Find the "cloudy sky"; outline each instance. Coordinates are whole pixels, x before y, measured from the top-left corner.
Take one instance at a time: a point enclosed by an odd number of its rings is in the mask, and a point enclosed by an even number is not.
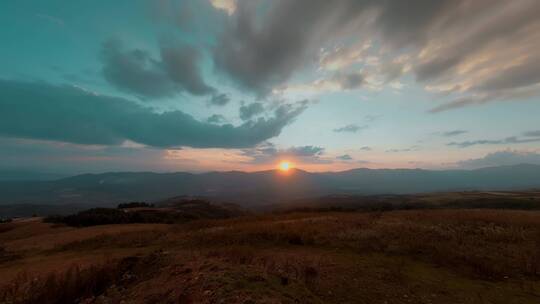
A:
[[[301,168],[313,171],[340,170],[359,167],[380,168],[472,168],[529,162],[540,163],[540,1],[534,0],[385,0],[184,0],[60,1],[2,0],[0,12],[0,170],[27,170],[70,174],[86,172],[121,171],[161,171],[258,170],[274,168],[279,160],[288,159]]]

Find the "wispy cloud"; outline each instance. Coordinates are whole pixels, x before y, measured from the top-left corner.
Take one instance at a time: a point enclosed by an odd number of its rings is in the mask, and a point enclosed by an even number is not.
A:
[[[468,133],[468,131],[466,130],[450,130],[452,131],[437,132],[433,134],[439,135],[445,137],[452,137]]]
[[[384,116],[382,115],[365,115],[364,118],[365,121],[368,122],[373,122],[377,120],[378,120]]]
[[[301,161],[303,163],[317,164],[330,163],[333,161],[322,157],[325,151],[324,147],[312,146],[313,145],[292,147],[285,149],[279,149],[270,143],[264,143],[256,147],[242,150],[242,155],[250,158],[249,163],[256,164],[264,164],[273,163],[285,158],[289,158]]]
[[[348,154],[344,154],[344,155],[337,156],[336,158],[343,161],[350,161],[354,159]]]
[[[511,136],[513,137],[509,137],[502,139],[492,140],[484,139],[471,141],[455,142],[451,142],[446,145],[449,146],[455,146],[461,148],[465,148],[477,145],[490,145],[513,144],[519,144],[535,142],[540,142],[540,138],[522,138],[515,136]]]
[[[540,139],[540,130],[537,130],[533,131],[528,131],[523,133],[524,136],[531,137],[539,137]]]
[[[368,128],[368,126],[366,125],[362,125],[362,126],[355,124],[350,124],[348,125],[334,129],[334,132],[339,133],[346,133],[344,132],[351,133],[356,133],[360,131]]]
[[[385,150],[385,152],[390,153],[410,152],[419,150],[420,148],[420,146],[411,146],[413,147],[398,149],[391,149]]]

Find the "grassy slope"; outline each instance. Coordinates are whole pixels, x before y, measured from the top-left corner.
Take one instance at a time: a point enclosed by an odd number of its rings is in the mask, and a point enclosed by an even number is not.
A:
[[[0,286],[14,281],[6,294],[33,294],[42,303],[55,303],[46,299],[69,298],[63,286],[69,285],[78,298],[86,298],[86,303],[115,303],[125,299],[129,303],[402,303],[540,303],[540,212],[531,211],[475,210],[425,210],[363,213],[302,213],[247,217],[225,220],[200,221],[179,225],[120,225],[83,228],[53,227],[39,222],[13,223],[11,229],[0,233],[0,242],[9,254],[18,256],[10,261],[0,262]],[[33,287],[27,288],[34,277],[42,278]],[[95,286],[95,280],[107,282],[105,287]],[[29,275],[16,277],[19,271],[26,271]],[[58,273],[53,277],[45,277],[50,272]],[[98,266],[84,273],[90,265]],[[103,294],[92,299],[91,294]],[[71,265],[79,265],[76,271]]]

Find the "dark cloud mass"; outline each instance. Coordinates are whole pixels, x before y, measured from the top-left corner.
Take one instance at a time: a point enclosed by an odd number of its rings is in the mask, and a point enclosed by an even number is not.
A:
[[[229,103],[230,99],[228,95],[224,94],[214,94],[209,101],[209,104],[219,106],[223,106]]]
[[[119,41],[115,40],[111,40],[104,43],[102,52],[103,68],[103,73],[106,80],[115,86],[125,91],[146,97],[165,97],[174,95],[177,90],[176,86],[162,69],[159,62],[151,58],[150,53],[138,49],[130,51],[125,51]]]
[[[103,63],[103,74],[107,81],[122,90],[147,98],[156,98],[169,97],[184,91],[197,95],[215,94],[215,89],[205,84],[199,71],[198,62],[200,58],[199,50],[186,46],[175,48],[161,47],[161,59],[154,59],[149,52],[140,49],[126,50],[120,40],[109,40],[103,44],[101,56]]]
[[[345,90],[351,90],[359,88],[365,83],[364,78],[364,76],[360,73],[348,73],[344,74],[339,74],[334,77],[334,79],[338,84],[339,82],[341,88]]]
[[[217,114],[213,114],[212,116],[208,117],[207,122],[212,123],[221,123],[226,121],[225,117],[223,115]]]
[[[403,47],[413,44],[424,43],[427,37],[431,26],[440,18],[444,17],[444,14],[465,1],[457,0],[440,0],[436,1],[428,0],[414,0],[410,1],[391,0],[387,1],[365,1],[375,3],[379,6],[380,12],[376,20],[377,27],[380,27],[386,42],[397,48]]]
[[[257,1],[240,1],[235,16],[227,25],[213,53],[218,67],[233,77],[243,86],[260,93],[268,92],[272,87],[284,83],[295,71],[300,68],[316,55],[320,47],[329,41],[364,29],[366,22],[361,22],[366,13],[375,14],[375,24],[371,27],[378,29],[386,44],[391,45],[397,48],[422,41],[435,19],[451,6],[457,6],[461,1],[432,1],[428,0],[400,1],[348,0],[329,1],[321,0],[300,0],[296,1],[273,1],[265,11],[261,20],[257,20],[261,11]],[[388,76],[395,79],[397,73],[394,68]],[[351,82],[356,88],[361,81],[357,79]],[[370,33],[376,35],[377,31]]]
[[[509,89],[526,87],[535,84],[540,83],[540,64],[537,63],[540,61],[540,56],[536,56],[526,61],[521,65],[510,67],[503,72],[489,78],[477,87],[479,90],[488,91],[504,90]]]
[[[239,110],[240,114],[240,118],[243,120],[248,120],[259,114],[260,114],[264,112],[264,108],[262,104],[263,103],[259,103],[255,102],[257,103],[253,103],[246,105],[242,105]]]
[[[198,49],[188,46],[176,47],[178,48],[164,47],[161,48],[161,54],[162,62],[171,80],[179,86],[194,95],[204,95],[212,93],[216,90],[205,84],[200,73],[198,65],[201,55]]]
[[[250,147],[280,134],[281,130],[305,109],[305,102],[298,105],[283,105],[276,109],[270,118],[262,118],[235,126],[230,124],[218,125],[199,121],[184,112],[176,111],[157,113],[150,108],[140,106],[126,99],[100,95],[72,87],[51,85],[43,83],[30,83],[4,80],[0,80],[0,136],[51,140],[82,144],[117,145],[127,140],[154,147],[171,147],[186,146],[204,148],[212,147],[233,148],[241,148]]]
[[[496,100],[507,100],[520,99],[540,95],[540,58],[536,55],[540,42],[540,1],[532,0],[500,1],[478,0],[413,0],[409,1],[395,0],[380,1],[370,0],[340,0],[332,1],[320,0],[274,1],[268,2],[239,0],[235,14],[228,19],[213,51],[213,56],[217,67],[237,81],[242,86],[262,96],[283,85],[297,72],[303,69],[318,58],[320,50],[332,48],[349,42],[374,41],[377,46],[358,54],[352,62],[359,62],[369,55],[377,57],[380,62],[376,68],[363,70],[363,74],[342,78],[342,89],[359,88],[369,76],[381,79],[381,83],[388,83],[397,79],[410,70],[418,82],[436,92],[440,92],[449,96],[446,104],[439,106],[430,112],[435,113],[458,108],[472,104],[480,104]],[[351,72],[346,64],[339,72]],[[524,89],[535,91],[524,93]]]
[[[332,29],[337,30],[352,20],[348,15],[360,11],[357,9],[347,10],[352,7],[362,6],[362,1],[343,1],[333,2],[321,0],[301,0],[297,1],[276,1],[271,3],[260,21],[256,19],[261,16],[258,1],[240,1],[235,16],[228,24],[220,37],[213,53],[218,68],[232,76],[240,85],[260,94],[266,94],[275,86],[282,84],[292,75],[294,71],[302,67],[319,47],[322,42],[329,38],[326,34],[330,34]]]

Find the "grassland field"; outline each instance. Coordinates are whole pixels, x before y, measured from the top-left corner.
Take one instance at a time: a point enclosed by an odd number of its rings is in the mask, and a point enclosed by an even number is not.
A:
[[[197,220],[181,224],[136,224],[106,225],[78,228],[44,222],[38,217],[0,225],[0,303],[278,303],[540,303],[540,211],[528,211],[479,209],[458,209],[454,210],[403,210],[383,212],[300,212],[246,216],[217,220]]]

